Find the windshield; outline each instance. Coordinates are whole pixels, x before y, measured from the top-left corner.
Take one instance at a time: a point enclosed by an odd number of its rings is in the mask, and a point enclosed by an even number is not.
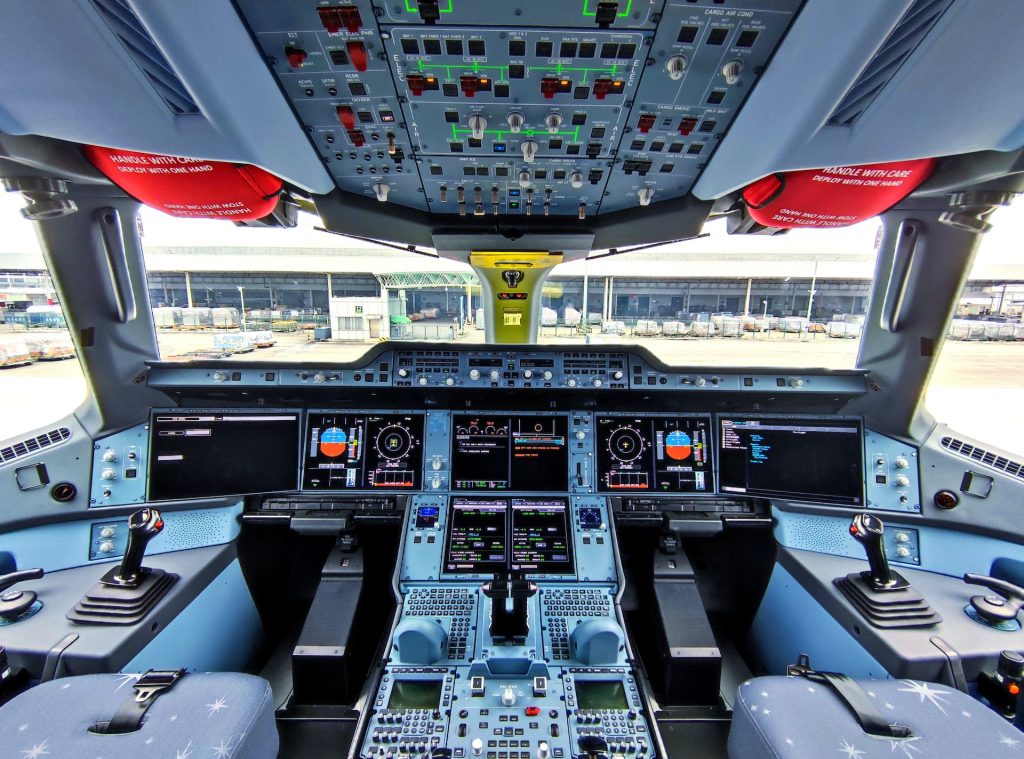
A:
[[[478,279],[468,264],[384,247],[316,231],[309,216],[294,230],[240,229],[225,222],[180,220],[144,209],[142,216],[150,292],[162,358],[170,360],[213,358],[230,360],[267,359],[290,361],[350,361],[383,339],[471,343],[485,343],[486,309]],[[853,368],[876,260],[877,220],[846,229],[801,231],[771,237],[726,235],[723,222],[710,223],[701,239],[616,255],[596,250],[587,261],[571,261],[555,267],[544,284],[538,344],[641,344],[670,364]]]

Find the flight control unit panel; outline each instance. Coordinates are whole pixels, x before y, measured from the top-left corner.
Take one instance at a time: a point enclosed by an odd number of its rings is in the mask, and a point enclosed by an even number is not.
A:
[[[801,6],[800,0],[650,0],[481,3],[476,0],[350,0],[342,2],[237,0],[236,4],[268,66],[340,190],[438,215],[587,217],[680,197],[688,193]]]

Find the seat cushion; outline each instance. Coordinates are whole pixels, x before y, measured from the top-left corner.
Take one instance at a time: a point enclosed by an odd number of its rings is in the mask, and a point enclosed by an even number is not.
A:
[[[91,725],[110,720],[121,703],[134,696],[132,685],[140,675],[84,675],[46,682],[27,691],[0,708],[0,735],[4,735],[0,755],[25,759],[135,759],[143,757],[215,757],[219,759],[272,759],[278,755],[278,740],[270,684],[261,678],[235,673],[187,674],[151,705],[138,732],[119,735],[101,735],[88,732]]]
[[[766,757],[781,759],[819,759],[826,757],[849,759],[952,757],[959,759],[993,759],[1024,756],[1024,735],[980,702],[949,686],[906,680],[857,680],[879,711],[893,722],[909,727],[914,737],[903,740],[877,738],[864,733],[850,710],[829,686],[798,677],[762,677],[747,681],[739,686],[728,744],[728,755],[733,759],[752,759]]]

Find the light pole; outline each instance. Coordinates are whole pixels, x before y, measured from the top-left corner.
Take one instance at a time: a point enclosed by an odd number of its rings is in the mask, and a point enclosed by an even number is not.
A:
[[[236,286],[240,294],[241,304],[241,325],[242,331],[246,331],[245,309],[244,294],[244,286]]]
[[[767,319],[767,312],[768,300],[769,299],[766,298],[762,299],[763,309],[763,319]]]

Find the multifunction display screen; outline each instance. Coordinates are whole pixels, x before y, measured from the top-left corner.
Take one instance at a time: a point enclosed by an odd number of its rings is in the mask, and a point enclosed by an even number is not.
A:
[[[449,574],[489,574],[508,571],[542,574],[572,574],[574,569],[568,500],[563,498],[476,498],[456,496],[451,499],[446,539],[444,571]]]
[[[453,416],[452,490],[568,491],[568,463],[567,418],[563,416],[528,416],[493,414],[458,414]]]
[[[420,488],[423,457],[423,414],[343,414],[310,412],[307,418],[302,486],[304,490],[334,491],[359,489],[390,490],[411,490]]]
[[[297,413],[276,413],[155,412],[152,418],[148,499],[153,501],[288,491],[295,490],[297,484],[299,417]]]
[[[635,417],[625,416],[598,416],[596,421],[597,441],[598,488],[602,492],[714,493],[712,427],[710,416]]]
[[[863,463],[862,425],[860,420],[751,417],[720,417],[719,483],[722,493],[754,495],[796,501],[808,501],[855,507],[863,505]]]

